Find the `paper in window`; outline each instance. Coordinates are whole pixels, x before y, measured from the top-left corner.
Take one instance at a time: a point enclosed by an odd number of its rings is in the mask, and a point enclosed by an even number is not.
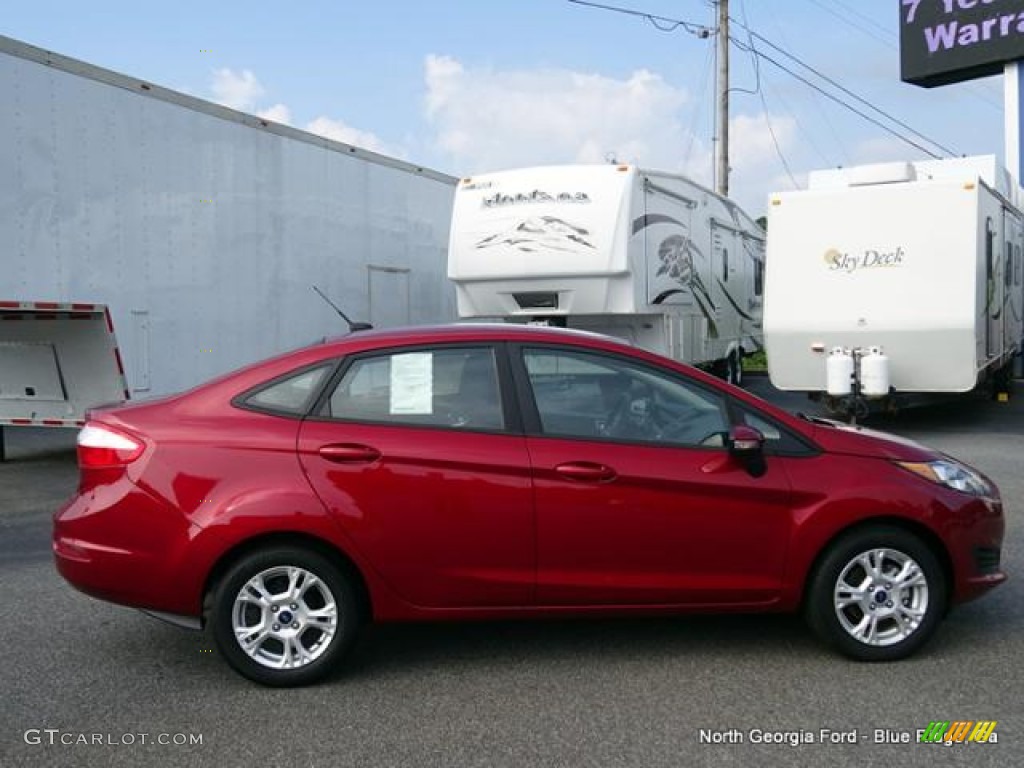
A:
[[[392,358],[390,376],[390,414],[395,415],[428,415],[433,413],[432,403],[433,399],[432,385],[433,379],[432,370],[433,354],[428,352],[399,354]]]

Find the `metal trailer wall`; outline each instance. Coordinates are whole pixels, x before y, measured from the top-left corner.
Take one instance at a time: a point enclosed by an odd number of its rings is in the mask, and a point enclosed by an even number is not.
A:
[[[0,300],[105,303],[111,310],[133,397],[177,391],[226,370],[346,329],[337,316],[310,288],[317,284],[351,317],[381,325],[445,321],[455,318],[454,291],[446,278],[446,253],[455,178],[261,119],[0,37]]]

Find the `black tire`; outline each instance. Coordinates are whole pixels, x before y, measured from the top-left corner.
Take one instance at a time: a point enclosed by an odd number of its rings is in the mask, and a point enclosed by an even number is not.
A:
[[[945,611],[948,589],[944,573],[934,553],[920,538],[900,528],[886,525],[873,525],[845,534],[831,545],[811,577],[805,607],[807,621],[818,636],[848,657],[863,661],[892,661],[912,655],[933,635]],[[894,577],[903,566],[917,569],[921,575],[915,584],[901,588]],[[863,591],[850,588],[852,584],[867,586]],[[889,555],[878,558],[878,550],[885,550]],[[876,567],[873,574],[861,562]],[[867,636],[874,626],[875,638]],[[840,597],[846,605],[840,606]]]
[[[277,687],[303,686],[322,680],[333,672],[354,642],[360,623],[356,594],[349,577],[329,559],[314,551],[294,546],[280,546],[257,551],[246,556],[230,568],[214,590],[210,622],[217,647],[231,667],[244,676],[260,684]],[[252,651],[245,650],[235,631],[236,617],[241,628],[251,627]],[[258,601],[255,590],[248,590],[249,599],[239,600],[247,586],[256,579],[271,600]],[[304,588],[300,597],[288,596],[292,583]],[[286,622],[274,621],[284,616]]]
[[[743,359],[742,355],[738,350],[734,350],[729,356],[727,360],[727,375],[726,380],[731,384],[738,386],[742,386],[743,380]]]

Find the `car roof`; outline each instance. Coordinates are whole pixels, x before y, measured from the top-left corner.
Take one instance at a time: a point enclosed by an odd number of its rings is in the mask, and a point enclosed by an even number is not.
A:
[[[582,330],[532,324],[493,322],[469,322],[419,326],[409,326],[361,331],[327,339],[326,344],[346,347],[359,346],[385,346],[428,342],[469,340],[521,340],[537,342],[548,341],[556,343],[577,340],[586,340],[603,342],[633,350],[637,348],[623,340],[597,333]]]
[[[580,346],[628,351],[641,356],[648,354],[638,348],[618,339],[587,331],[512,323],[456,323],[440,325],[413,326],[357,331],[343,336],[331,337],[258,361],[221,375],[200,385],[194,389],[214,390],[223,386],[232,387],[254,385],[268,377],[284,373],[290,368],[316,363],[326,358],[407,345],[469,342],[476,341],[521,341],[537,343],[576,343]]]

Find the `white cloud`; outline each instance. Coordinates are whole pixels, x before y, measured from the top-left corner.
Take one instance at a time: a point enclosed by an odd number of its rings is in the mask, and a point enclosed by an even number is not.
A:
[[[765,213],[769,194],[794,189],[794,180],[798,188],[806,188],[807,158],[798,142],[796,121],[791,117],[769,113],[770,131],[763,111],[755,114],[741,114],[730,119],[730,196],[754,218]],[[793,177],[787,171],[780,158],[780,151]]]
[[[361,130],[348,125],[343,121],[321,116],[306,125],[306,130],[331,139],[372,151],[393,156],[403,156],[401,150],[389,147],[377,136],[371,132]]]
[[[234,71],[225,67],[214,71],[210,87],[214,100],[228,107],[252,113],[264,119],[291,125],[293,117],[290,107],[280,102],[265,108],[259,108],[260,101],[266,94],[266,90],[251,70]],[[305,130],[335,140],[391,156],[401,157],[405,154],[401,149],[389,146],[374,133],[356,128],[339,119],[321,116],[305,124]]]
[[[256,114],[261,118],[284,124],[291,124],[291,113],[289,108],[283,104],[279,103],[267,109],[259,110]]]
[[[638,70],[624,78],[562,70],[495,71],[469,68],[450,56],[428,56],[425,62],[425,111],[442,164],[460,175],[550,163],[602,163],[611,155],[618,160],[685,174],[708,187],[712,182],[712,142],[690,134],[689,126],[694,122],[691,110],[710,106],[691,104],[686,93],[649,70]],[[763,214],[769,192],[793,187],[781,166],[762,113],[735,115],[730,121],[731,196],[754,216]],[[771,123],[783,152],[790,161],[798,143],[794,119],[772,114]]]
[[[687,100],[686,93],[646,70],[638,70],[625,79],[558,69],[506,71],[470,70],[451,57],[430,55],[425,61],[426,115],[435,132],[436,146],[460,175],[515,166],[560,162],[603,163],[609,155],[624,161],[679,167],[683,153],[685,133],[681,126],[679,110]]]
[[[214,71],[211,89],[215,101],[233,109],[251,112],[266,91],[259,82],[252,71],[248,70],[237,72],[227,68],[222,68]]]

